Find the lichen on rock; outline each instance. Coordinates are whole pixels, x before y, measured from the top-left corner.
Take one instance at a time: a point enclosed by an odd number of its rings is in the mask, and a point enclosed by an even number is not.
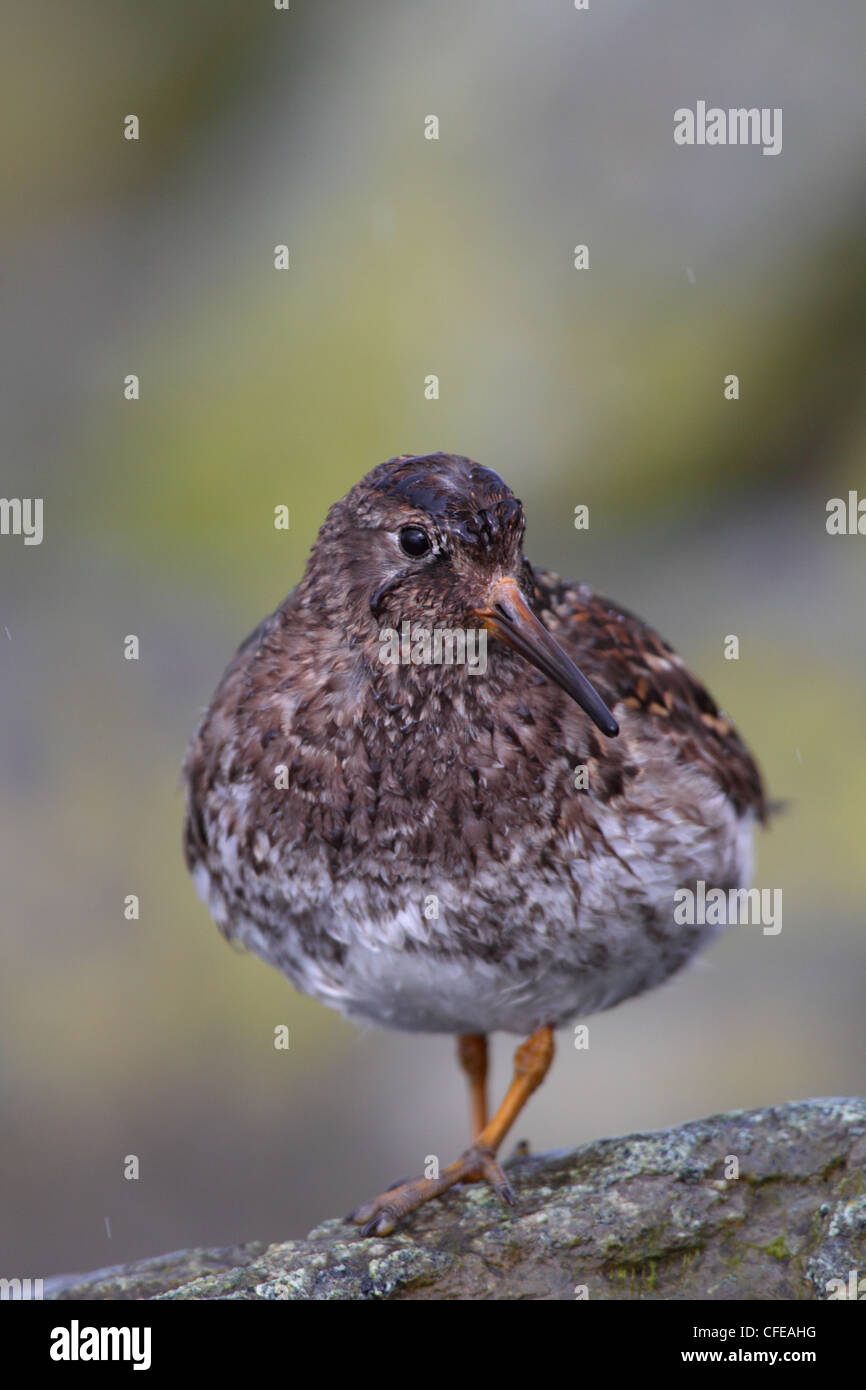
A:
[[[604,1140],[572,1150],[515,1159],[507,1168],[518,1198],[515,1209],[504,1209],[491,1190],[477,1185],[454,1190],[414,1214],[390,1237],[365,1238],[342,1219],[327,1220],[302,1240],[180,1252],[84,1276],[61,1276],[44,1282],[46,1299],[290,1300],[689,1299],[708,1300],[827,1299],[852,1270],[866,1271],[866,1100],[821,1099],[717,1116],[661,1132]]]

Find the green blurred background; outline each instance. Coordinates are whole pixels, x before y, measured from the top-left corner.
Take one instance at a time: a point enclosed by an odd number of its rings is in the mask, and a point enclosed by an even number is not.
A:
[[[24,5],[9,7],[2,58],[3,344],[3,495],[45,498],[43,545],[0,538],[2,997],[2,1275],[36,1277],[194,1245],[293,1236],[466,1143],[465,1101],[450,1040],[360,1030],[299,995],[271,969],[225,945],[195,895],[180,856],[180,766],[187,738],[235,646],[297,581],[326,507],[381,458],[444,447],[499,469],[527,506],[529,557],[589,582],[650,619],[705,678],[761,760],[771,791],[790,805],[761,841],[755,882],[784,890],[783,934],[736,931],[671,986],[591,1021],[588,1053],[563,1034],[557,1067],[519,1126],[539,1149],[730,1109],[864,1089],[864,538],[827,536],[826,500],[866,486],[866,99],[862,0],[676,0],[660,4],[432,0],[262,4],[204,0]],[[675,147],[672,111],[696,103],[784,108],[784,152]],[[497,1039],[495,1087],[505,1085],[514,1039]],[[273,246],[291,246],[291,270],[273,270]],[[123,400],[123,377],[140,375],[141,400]],[[123,660],[125,634],[139,634],[141,660]],[[124,920],[125,894],[140,894],[141,920]],[[141,119],[138,143],[121,138],[126,113]],[[739,374],[741,400],[724,400],[723,376]],[[572,527],[575,504],[590,505],[590,531]],[[722,659],[726,634],[740,636],[740,661]],[[575,244],[589,244],[590,270],[573,270]],[[288,534],[271,524],[278,503],[291,508]],[[278,1023],[292,1030],[288,1053],[272,1047]],[[440,141],[422,138],[426,115],[439,115]],[[441,399],[424,400],[426,374],[440,376]],[[140,1157],[140,1181],[123,1179],[128,1154]]]

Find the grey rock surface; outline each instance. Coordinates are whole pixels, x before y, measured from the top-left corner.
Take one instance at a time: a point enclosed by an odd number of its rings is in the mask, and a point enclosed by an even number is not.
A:
[[[823,1300],[854,1271],[866,1276],[866,1099],[818,1099],[748,1112],[732,1112],[665,1131],[600,1141],[572,1150],[516,1159],[508,1167],[517,1196],[517,1208],[506,1211],[488,1188],[474,1185],[458,1189],[413,1215],[390,1238],[366,1238],[342,1220],[328,1220],[301,1240],[179,1252],[87,1275],[60,1276],[45,1282],[46,1299],[488,1300],[497,1299]]]

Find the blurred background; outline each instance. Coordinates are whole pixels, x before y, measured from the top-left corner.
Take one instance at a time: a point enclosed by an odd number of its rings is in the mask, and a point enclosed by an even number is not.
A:
[[[7,112],[1,127],[4,497],[44,497],[44,542],[0,537],[2,1008],[0,1274],[39,1277],[184,1247],[292,1237],[466,1144],[466,1102],[451,1039],[361,1030],[298,994],[274,970],[224,944],[182,866],[180,767],[187,739],[236,645],[295,583],[327,506],[384,457],[444,448],[497,468],[527,506],[529,558],[592,584],[649,619],[702,675],[760,759],[772,794],[790,803],[760,843],[755,883],[784,890],[782,935],[737,929],[670,986],[591,1020],[588,1052],[563,1035],[556,1069],[518,1126],[537,1150],[805,1096],[864,1092],[864,537],[827,535],[826,501],[866,487],[866,91],[862,71],[866,19],[860,0],[596,1],[583,13],[566,0],[293,1],[287,13],[237,0],[19,4],[10,7],[0,68]],[[697,103],[784,108],[783,149],[675,147],[672,112]],[[506,1085],[515,1039],[496,1039],[495,1090]],[[291,270],[273,269],[275,244],[290,246]],[[139,635],[140,661],[123,660],[124,636]],[[140,375],[140,400],[123,399],[126,374]],[[275,1025],[290,1027],[290,1051],[274,1051]],[[740,660],[723,659],[725,635],[740,636]],[[139,142],[122,138],[128,113],[140,116]],[[740,400],[724,400],[726,374],[740,376]],[[290,507],[290,531],[273,529],[276,505]],[[140,920],[123,918],[128,893],[140,895]],[[572,526],[577,504],[590,506],[589,531]],[[140,1180],[124,1180],[125,1156],[139,1156]],[[426,375],[439,375],[440,400],[424,399]],[[574,270],[574,246],[586,243],[590,269]],[[423,138],[428,114],[440,118],[439,142]]]

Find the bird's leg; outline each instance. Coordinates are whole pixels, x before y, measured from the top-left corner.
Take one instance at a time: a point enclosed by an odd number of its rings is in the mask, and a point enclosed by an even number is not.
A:
[[[349,1218],[363,1227],[365,1235],[385,1235],[390,1233],[404,1216],[461,1182],[487,1181],[507,1204],[514,1205],[515,1199],[512,1189],[495,1156],[509,1130],[532,1094],[545,1078],[554,1056],[553,1029],[547,1025],[537,1031],[515,1051],[513,1077],[504,1100],[490,1121],[481,1129],[471,1147],[457,1160],[446,1167],[438,1178],[419,1178],[403,1184],[360,1206]]]
[[[477,1139],[487,1122],[487,1100],[488,1048],[486,1034],[461,1034],[458,1040],[458,1056],[461,1067],[468,1078],[470,1095],[471,1131],[473,1140]]]

